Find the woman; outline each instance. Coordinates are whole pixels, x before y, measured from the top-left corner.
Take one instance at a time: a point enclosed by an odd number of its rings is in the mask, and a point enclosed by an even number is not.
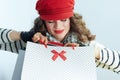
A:
[[[40,16],[41,17],[36,18],[34,25],[34,26],[31,31],[24,34],[24,32],[20,33],[20,38],[18,39],[23,39],[25,42],[29,40],[29,41],[38,42],[41,40],[45,45],[46,43],[47,45],[48,41],[52,41],[62,43],[66,46],[73,46],[71,45],[78,46],[93,46],[95,49],[95,56],[96,66],[99,67],[106,68],[111,70],[117,73],[119,73],[120,71],[120,53],[116,51],[113,51],[108,49],[102,45],[94,41],[95,37],[95,35],[92,35],[90,31],[86,28],[85,24],[82,19],[82,16],[78,15],[80,14],[73,13],[74,5],[74,0],[38,0],[36,5],[36,9],[38,12]],[[27,38],[25,37],[26,35],[27,37]],[[12,43],[7,43],[10,44]],[[25,44],[24,42],[23,45]],[[19,48],[18,46],[17,48]],[[3,32],[2,33],[3,35]],[[31,33],[33,34],[30,34]],[[4,41],[3,42],[4,44]]]
[[[94,40],[95,39],[95,35],[92,35],[88,29],[86,27],[85,23],[82,19],[82,16],[78,14],[75,13],[74,16],[73,15],[70,19],[70,28],[71,29],[61,28],[66,30],[63,33],[62,30],[58,31],[58,32],[53,29],[55,28],[50,25],[57,24],[59,23],[59,22],[51,20],[48,21],[42,20],[38,17],[39,18],[36,18],[34,25],[35,23],[35,25],[33,29],[34,30],[36,31],[34,32],[38,32],[32,37],[34,38],[32,38],[34,42],[39,42],[40,40],[46,44],[49,42],[47,41],[51,41],[58,42],[64,44],[66,45],[64,46],[73,46],[71,45],[83,47],[86,46],[94,46],[95,50],[96,66],[99,67],[106,68],[114,71],[119,73],[119,68],[120,68],[119,64],[120,56],[119,58],[120,53],[116,51],[111,50],[105,47]],[[61,21],[60,23],[64,23],[69,24],[66,22],[69,22],[69,21],[65,19],[63,20],[59,20]],[[67,26],[66,26],[67,28],[69,27]],[[56,29],[56,26],[55,27]],[[49,29],[50,28],[52,29]]]
[[[119,52],[110,50],[102,45],[94,41],[95,37],[95,35],[92,35],[90,31],[86,28],[85,24],[82,19],[82,16],[78,15],[80,14],[73,13],[74,5],[74,0],[38,0],[36,5],[36,9],[38,12],[40,16],[40,18],[37,18],[35,21],[35,25],[33,29],[37,32],[33,37],[32,40],[35,42],[43,41],[41,42],[47,45],[48,41],[52,41],[59,42],[65,44],[65,46],[73,46],[71,45],[78,46],[93,46],[95,49],[95,55],[96,63],[97,67],[100,67],[109,69],[114,71],[115,72],[119,73],[120,71],[120,54]]]

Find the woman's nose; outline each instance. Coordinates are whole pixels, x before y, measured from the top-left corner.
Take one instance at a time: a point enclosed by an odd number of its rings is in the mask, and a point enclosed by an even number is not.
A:
[[[58,21],[60,20],[56,21],[55,26],[55,28],[59,29],[59,27],[60,29],[62,25],[60,21]]]

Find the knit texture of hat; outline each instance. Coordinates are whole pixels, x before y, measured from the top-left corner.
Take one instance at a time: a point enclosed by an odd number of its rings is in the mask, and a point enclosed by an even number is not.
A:
[[[71,17],[72,16],[73,16],[74,2],[74,0],[38,0],[36,4],[36,10],[37,10],[39,14],[41,19],[46,20],[59,20]]]

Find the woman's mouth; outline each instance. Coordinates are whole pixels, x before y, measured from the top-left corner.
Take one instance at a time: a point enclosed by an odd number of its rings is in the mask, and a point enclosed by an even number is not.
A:
[[[55,30],[53,31],[57,34],[61,34],[64,30]]]

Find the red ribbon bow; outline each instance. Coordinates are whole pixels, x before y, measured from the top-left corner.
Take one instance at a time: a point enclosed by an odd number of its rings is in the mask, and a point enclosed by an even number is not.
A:
[[[50,51],[54,54],[52,58],[52,60],[54,60],[55,61],[59,55],[64,61],[67,59],[64,55],[66,53],[63,49],[60,53],[54,50]]]

